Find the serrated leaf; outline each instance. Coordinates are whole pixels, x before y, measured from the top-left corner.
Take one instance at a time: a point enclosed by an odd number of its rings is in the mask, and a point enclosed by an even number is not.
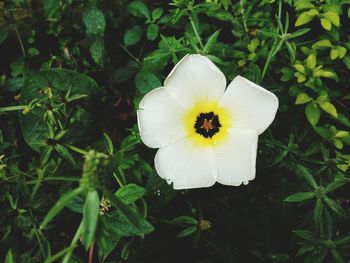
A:
[[[149,233],[153,231],[154,227],[146,220],[142,217],[138,215],[137,214],[137,219],[139,223],[138,227],[137,227],[130,223],[124,215],[117,211],[114,211],[109,213],[105,214],[104,218],[108,223],[109,227],[109,231],[113,232],[111,233],[116,233],[121,236],[141,236]]]
[[[100,205],[99,197],[97,191],[88,191],[83,209],[82,227],[83,241],[86,250],[89,249],[90,245],[93,240],[94,239],[96,230],[99,212],[99,203]]]
[[[319,104],[322,109],[326,112],[330,114],[332,116],[336,118],[337,118],[337,111],[333,104],[329,102],[325,101],[324,102],[320,102]]]
[[[307,118],[307,119],[312,126],[316,126],[320,118],[321,112],[321,111],[318,105],[312,102],[309,102],[305,108],[305,114]]]
[[[124,186],[117,190],[116,195],[123,200],[126,204],[130,204],[133,203],[139,199],[143,197],[146,192],[146,189],[142,187],[135,184],[128,184]]]
[[[133,15],[134,16],[138,17],[142,17],[149,18],[149,12],[148,8],[143,2],[139,1],[134,1],[130,3],[127,8],[129,13]]]
[[[101,66],[103,66],[104,56],[105,49],[104,46],[104,42],[103,38],[96,38],[92,43],[90,46],[89,51],[91,55],[91,56],[95,63]]]
[[[137,25],[137,26],[134,27],[126,31],[126,32],[124,35],[124,43],[126,46],[130,46],[134,45],[140,41],[143,32],[142,27]]]
[[[289,202],[299,202],[310,199],[316,196],[314,192],[299,192],[301,193],[296,193],[289,196],[282,201]]]
[[[155,24],[150,24],[147,28],[147,32],[146,34],[148,39],[151,40],[155,40],[157,38],[159,29],[159,26]]]
[[[163,8],[159,7],[157,8],[155,8],[152,12],[152,17],[153,21],[157,20],[158,19],[163,15],[163,10],[164,12]]]
[[[142,93],[140,94],[145,94],[152,90],[156,88],[161,87],[161,83],[157,76],[156,77],[153,73],[146,71],[140,71],[136,76],[135,80],[136,88]]]
[[[91,6],[84,11],[82,17],[83,15],[83,21],[86,27],[88,32],[94,34],[103,34],[105,30],[105,18],[103,13],[95,6]]]

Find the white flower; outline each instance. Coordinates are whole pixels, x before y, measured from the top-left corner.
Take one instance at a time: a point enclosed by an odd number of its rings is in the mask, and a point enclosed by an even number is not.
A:
[[[240,76],[236,77],[230,84],[225,91],[226,81],[224,74],[206,57],[199,55],[186,55],[174,68],[164,82],[164,87],[157,88],[148,93],[141,101],[137,112],[139,129],[143,143],[152,148],[159,148],[155,157],[155,167],[159,175],[173,185],[174,189],[186,189],[212,186],[216,181],[222,184],[238,186],[255,178],[255,169],[258,135],[265,131],[274,119],[278,106],[278,99],[274,94]]]

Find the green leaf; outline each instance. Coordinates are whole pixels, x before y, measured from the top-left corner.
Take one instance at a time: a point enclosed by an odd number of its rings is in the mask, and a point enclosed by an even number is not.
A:
[[[96,38],[92,43],[90,46],[89,51],[91,56],[95,63],[101,66],[103,66],[104,58],[105,47],[104,46],[104,42],[103,38]]]
[[[317,62],[316,55],[313,53],[308,56],[306,64],[308,68],[313,69],[316,65]]]
[[[329,207],[330,208],[337,214],[341,217],[345,218],[346,217],[346,213],[342,207],[336,202],[332,199],[326,196],[325,195],[324,200]]]
[[[339,51],[337,47],[335,47],[331,49],[330,53],[330,57],[332,60],[336,60],[334,59],[338,58],[339,54]]]
[[[197,225],[198,223],[198,221],[192,217],[188,216],[180,216],[175,218],[171,221],[178,223],[184,224]]]
[[[332,182],[325,187],[325,191],[326,193],[331,192],[339,188],[344,185],[350,181],[350,179],[346,177],[341,175],[337,175]]]
[[[87,76],[76,72],[64,69],[51,69],[38,72],[26,70],[24,76],[24,84],[21,90],[20,103],[22,105],[28,105],[32,100],[39,99],[44,99],[47,95],[42,92],[43,89],[50,86],[54,94],[56,94],[63,98],[66,93],[70,91],[71,96],[78,94],[92,95],[100,90],[95,81]],[[38,152],[43,152],[44,149],[38,146],[37,142],[43,140],[46,136],[47,129],[46,128],[43,116],[47,110],[41,107],[36,107],[27,114],[26,115],[20,114],[19,117],[22,134],[27,144],[33,149]],[[71,140],[72,142],[79,141],[81,144],[81,137],[87,133],[84,129],[80,131],[73,129],[74,125],[78,127],[85,127],[84,124],[88,122],[88,118],[83,113],[84,109],[80,107],[80,110],[75,110],[75,114],[71,118],[71,120],[68,126],[70,131],[66,134]],[[81,118],[76,118],[78,114]]]
[[[303,239],[314,242],[318,243],[321,242],[322,239],[320,237],[313,233],[309,231],[303,230],[294,230],[293,232],[298,236]]]
[[[333,104],[329,102],[325,101],[319,103],[320,107],[326,112],[330,114],[332,116],[336,118],[337,118],[337,111]]]
[[[84,205],[83,210],[82,226],[83,242],[86,249],[86,250],[89,249],[91,243],[94,239],[98,220],[99,210],[99,206],[100,202],[99,197],[97,191],[88,191]]]
[[[60,156],[67,161],[72,165],[74,166],[75,165],[75,161],[69,151],[63,146],[59,144],[55,144],[55,149]]]
[[[320,19],[322,27],[328,31],[330,31],[332,27],[332,26],[331,22],[327,19],[326,18],[322,18]]]
[[[134,1],[130,3],[127,8],[129,13],[133,15],[134,16],[138,17],[142,17],[149,18],[149,11],[147,7],[143,2],[139,1]]]
[[[156,39],[158,35],[159,27],[158,25],[154,24],[150,24],[147,29],[147,33],[146,34],[148,39],[151,40],[151,41]]]
[[[105,30],[105,18],[103,13],[95,6],[91,6],[84,11],[82,15],[83,17],[83,21],[86,27],[88,32],[92,34],[103,34]]]
[[[8,32],[5,26],[1,25],[0,26],[0,45],[7,39],[8,33]]]
[[[203,52],[206,53],[210,53],[210,51],[212,47],[216,42],[221,30],[219,30],[215,31],[212,35],[210,35],[204,47]]]
[[[338,15],[336,13],[332,12],[326,12],[321,15],[323,16],[334,25],[338,27],[340,23],[340,19]]]
[[[321,112],[321,111],[318,105],[312,102],[309,102],[305,108],[305,114],[309,122],[312,126],[316,126],[320,118]]]
[[[141,94],[145,94],[152,90],[156,88],[161,87],[161,83],[157,76],[156,77],[153,73],[146,71],[140,71],[136,76],[135,81],[136,87],[140,92]]]
[[[139,199],[143,197],[146,192],[146,189],[142,187],[135,184],[128,184],[118,189],[118,191],[116,193],[117,196],[123,200],[126,204],[130,204],[133,203]]]
[[[40,229],[44,229],[47,225],[63,208],[68,205],[71,201],[75,197],[84,191],[84,189],[79,187],[73,190],[62,195],[58,201],[55,204],[49,211],[46,215],[42,222],[40,226]]]
[[[312,98],[310,98],[308,94],[304,93],[302,93],[298,94],[298,95],[295,102],[296,105],[304,104],[312,100]]]
[[[154,227],[142,217],[137,215],[137,219],[139,223],[138,227],[136,227],[132,224],[130,222],[123,214],[118,211],[114,211],[109,213],[108,213],[103,217],[106,222],[108,222],[109,230],[111,233],[115,233],[121,236],[141,236],[149,233],[153,231]]]
[[[179,238],[185,237],[190,235],[194,233],[198,230],[197,226],[192,226],[188,228],[187,228],[179,233],[177,236]]]
[[[341,246],[347,244],[349,244],[350,242],[350,234],[342,237],[341,237],[334,241],[334,244],[337,246]]]
[[[111,139],[108,134],[104,133],[103,134],[104,140],[107,150],[107,151],[109,155],[113,155],[114,149],[113,143]]]
[[[137,26],[134,27],[126,31],[125,35],[124,36],[124,43],[126,46],[130,46],[134,45],[139,42],[142,36],[143,31],[142,27],[137,25]]]
[[[104,188],[103,193],[108,200],[110,201],[111,205],[118,209],[123,216],[136,228],[139,228],[141,223],[139,216],[120,198],[113,193],[108,189]]]
[[[289,202],[299,202],[307,200],[312,198],[315,197],[315,193],[313,192],[299,192],[301,193],[296,193],[289,196],[282,201]]]
[[[317,189],[318,187],[318,186],[312,175],[307,168],[299,164],[297,164],[296,169],[299,174],[300,174],[305,178],[312,188]]]
[[[339,56],[340,59],[344,58],[345,54],[346,56],[347,50],[345,47],[339,46],[338,46]]]
[[[322,200],[319,198],[317,198],[315,207],[314,212],[314,222],[316,226],[320,226],[322,223],[322,215],[323,207]]]
[[[9,249],[6,255],[5,262],[3,263],[15,263],[15,262],[12,251],[13,250]]]
[[[343,58],[343,62],[348,70],[350,70],[350,56],[347,56]]]
[[[312,48],[324,48],[331,47],[333,46],[330,40],[326,39],[321,39],[323,40],[320,40],[316,42],[312,45]]]
[[[305,28],[297,30],[295,32],[291,33],[291,36],[289,37],[290,39],[298,37],[303,35],[307,33],[312,29],[310,28]]]
[[[335,263],[344,263],[346,262],[341,254],[334,248],[332,250],[331,248],[331,253],[333,257]]]
[[[295,26],[299,26],[309,23],[314,17],[313,13],[310,14],[309,11],[307,11],[302,13],[301,13],[298,17],[295,23]]]
[[[164,12],[163,8],[159,7],[157,8],[155,8],[152,12],[152,17],[153,21],[155,21],[160,18],[163,14],[163,10]]]

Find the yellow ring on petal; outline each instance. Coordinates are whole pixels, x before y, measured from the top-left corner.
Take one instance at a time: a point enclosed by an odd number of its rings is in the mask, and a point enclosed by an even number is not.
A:
[[[225,141],[225,137],[226,139],[228,134],[228,129],[232,127],[232,117],[229,111],[225,108],[219,105],[217,101],[214,101],[209,98],[205,98],[196,102],[184,115],[183,121],[186,132],[194,145],[202,147],[206,147],[219,144]],[[205,137],[197,132],[195,126],[197,119],[200,114],[205,114],[213,112],[218,118],[221,125],[216,133],[211,137]]]

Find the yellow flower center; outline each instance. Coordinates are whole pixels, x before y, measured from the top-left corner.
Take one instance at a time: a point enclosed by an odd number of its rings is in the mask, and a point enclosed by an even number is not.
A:
[[[199,146],[211,146],[223,142],[227,135],[228,129],[232,126],[231,121],[231,117],[228,111],[224,108],[219,105],[217,101],[209,100],[211,99],[207,98],[202,100],[197,101],[185,114],[183,120],[184,125],[187,132],[190,138],[193,143]]]

